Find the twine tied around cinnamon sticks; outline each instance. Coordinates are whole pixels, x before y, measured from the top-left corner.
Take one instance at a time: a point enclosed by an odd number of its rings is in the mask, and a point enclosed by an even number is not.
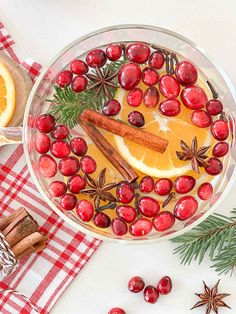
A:
[[[18,262],[15,255],[12,251],[10,247],[10,246],[6,240],[4,235],[0,231],[0,263],[2,266],[2,272],[4,277],[9,275],[14,272],[17,268],[18,266]]]

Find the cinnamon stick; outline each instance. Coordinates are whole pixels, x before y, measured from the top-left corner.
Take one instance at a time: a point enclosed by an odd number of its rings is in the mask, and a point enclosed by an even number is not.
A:
[[[164,153],[168,144],[168,140],[165,139],[146,131],[134,127],[123,123],[119,121],[104,115],[94,110],[86,109],[81,113],[80,119],[85,122],[92,124],[107,131],[126,138],[136,143],[148,148],[152,149],[161,153]]]
[[[0,220],[0,231],[4,230],[13,220],[23,212],[26,210],[24,208],[20,208],[18,209],[12,214],[8,216],[7,216]]]
[[[23,252],[37,243],[40,242],[46,241],[47,237],[43,234],[39,232],[35,232],[31,234],[23,239],[13,246],[12,245],[12,250],[13,252],[16,256]]]

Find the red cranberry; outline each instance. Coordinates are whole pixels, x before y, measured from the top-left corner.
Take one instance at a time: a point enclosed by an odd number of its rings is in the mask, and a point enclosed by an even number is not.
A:
[[[92,50],[87,54],[86,61],[89,67],[95,68],[98,67],[100,68],[101,67],[106,63],[107,59],[106,53],[103,50],[99,49],[96,49]]]
[[[128,118],[128,122],[133,125],[137,127],[141,127],[144,126],[145,122],[145,121],[144,117],[142,113],[138,111],[133,111],[129,113]]]
[[[130,292],[137,293],[141,292],[144,289],[145,285],[144,281],[141,277],[137,276],[134,276],[136,277],[133,277],[129,280],[128,285],[128,289]]]
[[[225,156],[228,153],[229,149],[229,144],[225,142],[218,142],[213,148],[212,152],[214,157],[219,157],[217,158]]]
[[[154,68],[157,69],[157,70],[162,68],[164,64],[165,61],[163,53],[159,51],[156,51],[154,52],[150,55],[148,63],[149,63],[149,66]]]
[[[159,76],[158,72],[154,69],[152,69],[148,67],[146,68],[142,71],[142,80],[144,84],[148,86],[152,86],[157,84],[159,80]]]
[[[137,65],[133,63],[127,63],[129,64],[124,64],[121,68],[118,75],[118,81],[121,87],[126,90],[131,90],[137,86],[141,79],[141,70],[138,65]]]
[[[186,85],[195,84],[197,80],[198,76],[197,70],[196,68],[191,62],[187,61],[183,61],[176,64],[175,74],[177,79],[180,83],[182,85]]]
[[[128,92],[127,97],[127,102],[130,106],[137,107],[141,104],[143,98],[143,94],[142,90],[138,88],[134,88],[134,89]]]
[[[72,90],[76,93],[80,93],[81,92],[86,88],[88,81],[86,77],[81,75],[74,77],[74,79],[72,81],[71,86]]]
[[[144,63],[146,63],[149,57],[150,53],[150,49],[148,45],[141,43],[139,43],[129,44],[126,50],[126,54],[128,59],[133,62],[141,64]]]
[[[74,154],[78,156],[82,156],[86,154],[88,147],[86,142],[83,138],[79,137],[75,137],[77,138],[73,138],[70,142],[71,149]]]
[[[80,161],[81,169],[85,174],[90,174],[96,171],[97,167],[96,161],[90,156],[86,155],[82,157]]]
[[[143,97],[143,101],[145,106],[149,108],[153,108],[156,107],[159,101],[159,93],[157,88],[153,86],[152,86],[145,90]]]
[[[67,189],[66,184],[64,182],[60,181],[54,181],[50,183],[49,188],[49,193],[54,197],[60,197],[66,193]]]
[[[72,81],[73,76],[72,72],[68,70],[63,70],[65,71],[60,72],[57,77],[56,79],[56,83],[61,87],[63,88],[70,85]]]
[[[159,108],[160,113],[166,116],[175,116],[179,114],[181,109],[181,107],[180,102],[176,99],[168,99],[160,103]]]
[[[192,112],[191,119],[194,125],[201,128],[205,128],[210,126],[212,122],[212,119],[208,112],[207,112],[203,110],[196,110]]]
[[[53,130],[51,133],[52,138],[60,140],[65,139],[67,138],[69,134],[69,130],[67,126],[63,125],[57,125]]]
[[[129,203],[133,200],[135,193],[130,183],[123,181],[117,187],[116,192],[118,201],[119,201],[125,204]]]
[[[223,109],[223,105],[221,101],[217,99],[212,99],[208,101],[206,105],[206,109],[209,114],[213,116],[215,116],[221,113]]]
[[[184,176],[179,176],[174,182],[174,188],[176,192],[180,194],[184,194],[190,192],[194,187],[196,183],[196,179],[191,176],[187,175],[182,175]]]
[[[110,226],[111,222],[110,218],[107,214],[100,212],[98,214],[97,212],[95,216],[94,217],[94,224],[98,227],[102,228],[106,228]]]
[[[149,217],[154,217],[160,210],[160,206],[157,200],[154,199],[150,197],[143,197],[139,198],[138,206],[139,210],[144,216]]]
[[[213,193],[213,188],[211,184],[207,182],[204,183],[199,186],[199,187],[197,192],[198,196],[200,199],[206,201],[204,200],[209,200],[211,197]]]
[[[107,56],[109,60],[113,61],[117,61],[121,56],[122,52],[122,47],[118,44],[111,44],[107,46],[106,51]]]
[[[50,149],[51,154],[55,157],[58,158],[64,158],[68,156],[69,156],[70,152],[71,152],[70,145],[66,142],[59,140],[52,142]]]
[[[65,194],[65,195],[61,197],[60,201],[60,205],[64,210],[68,210],[69,211],[74,209],[76,205],[77,201],[77,198],[72,194],[69,193]]]
[[[49,151],[50,145],[50,139],[47,135],[43,133],[38,133],[40,134],[36,134],[35,139],[35,148],[38,153],[43,154],[47,153]]]
[[[70,177],[67,183],[68,190],[72,193],[77,194],[83,189],[85,188],[86,184],[86,180],[82,177],[79,175],[75,175],[71,177]]]
[[[153,286],[152,285],[148,285],[144,290],[144,300],[149,303],[153,303],[152,304],[156,303],[159,297],[159,293],[157,289]]]
[[[58,165],[59,171],[60,171],[62,175],[67,176],[71,176],[75,174],[79,171],[80,165],[78,159],[70,156],[63,159],[61,159]]]
[[[227,139],[229,134],[229,130],[227,122],[223,120],[217,120],[212,123],[211,130],[212,135],[218,140],[221,141],[223,141]]]
[[[94,208],[91,202],[90,202],[86,200],[81,200],[77,203],[76,208],[76,213],[80,219],[84,222],[89,222],[92,218],[94,214]]]
[[[183,221],[188,219],[194,215],[198,208],[198,203],[194,197],[192,196],[185,196],[178,200],[175,206],[174,210],[174,214],[176,218]]]
[[[208,159],[207,164],[205,167],[206,172],[211,175],[217,175],[221,173],[223,169],[223,165],[221,161],[218,158],[212,157]]]
[[[119,102],[119,101],[115,100],[117,99],[111,99],[113,100],[109,100],[105,102],[102,110],[103,114],[109,116],[113,116],[117,115],[120,111],[121,110],[121,106]]]
[[[70,68],[71,72],[77,75],[83,75],[87,73],[88,71],[88,67],[86,63],[84,61],[80,60],[73,60],[70,64]]]
[[[157,285],[157,289],[160,294],[162,295],[166,295],[170,293],[172,289],[172,281],[170,277],[168,276],[163,276],[165,277],[161,278]]]
[[[40,157],[38,163],[40,173],[45,177],[47,178],[51,178],[51,177],[55,176],[55,175],[57,171],[57,164],[55,160],[50,156],[46,154],[41,156]]]
[[[153,178],[149,176],[146,176],[142,178],[139,184],[139,188],[141,192],[145,193],[149,193],[153,191],[154,187],[154,182]]]
[[[50,133],[53,129],[55,125],[55,119],[52,115],[48,114],[43,114],[36,118],[36,128],[42,133]]]
[[[197,110],[202,108],[205,107],[205,106],[207,102],[207,96],[204,90],[200,87],[193,85],[186,87],[182,90],[181,95],[181,99],[184,105],[188,108],[192,110]]]
[[[112,308],[109,312],[108,314],[126,314],[126,313],[123,309],[116,307],[117,308]]]
[[[139,218],[130,225],[129,230],[131,235],[136,236],[145,236],[150,233],[152,229],[152,225],[151,221],[145,218]]]
[[[162,179],[157,180],[155,184],[154,190],[158,195],[163,196],[164,196],[170,193],[172,189],[173,185],[172,181],[170,179],[166,178],[162,178]]]
[[[137,215],[135,208],[127,205],[120,205],[122,206],[118,206],[116,210],[117,216],[123,220],[128,223],[130,223],[134,221]]]
[[[174,98],[178,97],[180,90],[180,86],[178,81],[173,76],[169,75],[165,75],[160,78],[160,79],[159,85],[160,91],[164,97],[169,98]]]
[[[153,218],[153,225],[156,230],[160,232],[161,232],[165,231],[169,229],[173,226],[175,222],[175,218],[173,214],[170,212],[166,211],[162,211]]]
[[[111,226],[112,224],[112,230],[114,234],[118,236],[122,236],[126,234],[128,230],[126,223],[122,220],[118,218],[114,218],[112,221]]]

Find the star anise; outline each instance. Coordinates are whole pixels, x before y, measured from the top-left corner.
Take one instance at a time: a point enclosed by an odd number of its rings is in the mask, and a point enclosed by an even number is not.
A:
[[[198,147],[197,137],[195,136],[192,141],[191,146],[191,147],[186,144],[182,139],[180,142],[180,146],[181,144],[182,151],[176,151],[177,158],[184,161],[191,160],[192,169],[198,173],[200,172],[199,167],[203,167],[207,165],[206,161],[204,160],[208,158],[207,154],[206,153],[210,147],[211,146],[203,146],[199,148]]]
[[[97,180],[95,180],[91,177],[88,175],[86,175],[86,182],[89,187],[89,188],[79,191],[83,194],[88,195],[89,197],[94,199],[94,203],[95,209],[99,208],[100,203],[101,199],[103,201],[115,202],[117,201],[115,197],[109,191],[116,187],[119,183],[111,183],[105,184],[106,178],[106,168],[104,168],[100,173],[98,176]]]
[[[194,294],[196,295],[202,300],[198,302],[191,308],[191,310],[199,307],[202,306],[206,305],[206,310],[205,314],[210,314],[211,312],[212,311],[218,314],[218,308],[221,307],[226,307],[230,309],[230,308],[222,299],[230,295],[231,294],[224,294],[226,293],[218,294],[218,287],[220,280],[218,280],[218,281],[212,289],[209,288],[203,280],[204,288],[205,292],[202,294]]]

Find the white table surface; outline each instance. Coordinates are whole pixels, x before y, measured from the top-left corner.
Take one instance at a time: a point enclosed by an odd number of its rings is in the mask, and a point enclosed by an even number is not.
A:
[[[25,54],[45,64],[64,46],[71,41],[84,34],[108,25],[127,23],[139,23],[160,26],[176,31],[202,46],[212,57],[216,62],[222,65],[232,82],[236,86],[236,2],[232,0],[170,0],[166,1],[154,0],[141,1],[137,0],[47,0],[0,0],[0,20],[4,23],[15,40],[24,50]],[[189,308],[199,299],[194,296],[194,292],[201,292],[203,288],[201,281],[203,278],[210,285],[214,284],[218,278],[216,273],[209,267],[210,263],[207,259],[202,265],[180,266],[178,257],[172,254],[174,246],[167,241],[159,244],[147,246],[128,246],[103,243],[61,298],[52,311],[53,314],[65,313],[76,314],[105,314],[114,306],[120,306],[127,310],[127,314],[184,314],[190,313]],[[142,275],[147,284],[155,284],[161,276],[166,274],[170,275],[173,279],[174,287],[172,294],[161,298],[156,305],[150,305],[144,302],[141,295],[133,295],[127,292],[127,280],[134,275]],[[225,300],[234,309],[222,309],[221,313],[236,313],[235,274],[232,278],[221,276],[221,291],[234,294]],[[232,208],[236,206],[236,185],[231,192],[232,196],[224,201],[219,210],[226,213]],[[204,313],[204,309],[198,309],[191,312],[196,314]]]

